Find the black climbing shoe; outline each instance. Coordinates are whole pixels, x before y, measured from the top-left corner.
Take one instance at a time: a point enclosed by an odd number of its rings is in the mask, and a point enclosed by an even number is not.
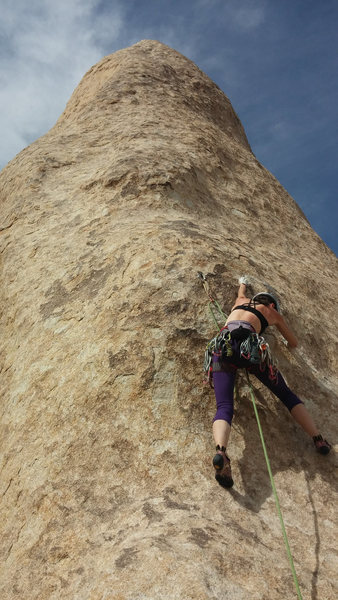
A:
[[[313,439],[316,449],[319,453],[323,455],[327,455],[330,451],[331,450],[331,446],[326,439],[325,441],[321,435],[317,435],[319,436],[314,436]]]
[[[230,459],[225,452],[225,448],[218,445],[216,448],[216,454],[213,459],[213,464],[215,471],[215,478],[220,485],[225,488],[231,488],[234,484],[231,473]]]

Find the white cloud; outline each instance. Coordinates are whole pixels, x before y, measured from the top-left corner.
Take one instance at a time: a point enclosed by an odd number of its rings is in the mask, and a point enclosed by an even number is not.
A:
[[[292,126],[289,122],[283,121],[279,121],[272,124],[269,129],[269,133],[274,141],[278,142],[282,141],[291,140],[293,133]]]
[[[0,49],[1,55],[0,68],[0,122],[2,142],[0,153],[0,163],[1,167],[25,146],[44,133],[53,125],[63,110],[68,99],[86,71],[102,57],[107,46],[117,49],[114,45],[123,27],[123,8],[118,1],[110,2],[108,11],[97,13],[95,9],[98,4],[97,0],[60,0],[53,2],[46,0],[15,0],[2,0],[0,27]]]
[[[231,24],[235,29],[246,31],[255,29],[261,25],[265,20],[266,16],[266,0],[198,0],[197,5],[200,10],[218,10],[219,19],[223,19],[227,24]]]
[[[140,0],[112,0],[108,1],[90,0],[1,0],[0,40],[0,123],[2,142],[0,150],[0,169],[19,151],[50,129],[62,112],[71,94],[87,70],[106,54],[146,38],[157,39],[180,51],[197,62],[203,68],[214,70],[216,65],[207,63],[212,57],[200,52],[205,43],[204,37],[205,23],[213,19],[210,12],[210,4],[219,21],[224,23],[224,27],[245,33],[258,27],[264,18],[265,0],[240,0],[192,0],[188,28],[186,14],[181,14],[177,4],[169,19],[141,19],[152,4],[144,0],[144,11]],[[238,74],[234,68],[236,60],[227,55],[227,85],[238,80]],[[127,22],[132,10],[140,13],[140,24]],[[220,69],[224,71],[224,50],[220,62]]]
[[[245,2],[233,7],[231,14],[233,21],[240,29],[246,30],[250,30],[255,29],[263,23],[265,19],[265,14],[264,5],[259,5],[258,1],[253,7],[253,3]]]

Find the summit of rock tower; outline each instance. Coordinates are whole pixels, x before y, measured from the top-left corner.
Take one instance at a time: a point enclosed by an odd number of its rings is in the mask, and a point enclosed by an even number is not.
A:
[[[186,57],[157,41],[144,40],[128,48],[106,57],[91,69],[84,77],[72,96],[59,122],[82,120],[90,109],[91,117],[88,125],[89,131],[102,124],[103,118],[107,127],[111,117],[111,131],[115,134],[119,125],[118,115],[122,112],[130,111],[130,126],[134,131],[139,127],[154,128],[157,119],[160,130],[166,131],[168,135],[179,135],[189,114],[189,120],[194,123],[197,133],[201,118],[210,121],[211,129],[215,127],[249,148],[248,142],[243,128],[230,102],[216,84]],[[143,105],[142,118],[138,109],[139,105]],[[134,121],[138,116],[140,121]]]

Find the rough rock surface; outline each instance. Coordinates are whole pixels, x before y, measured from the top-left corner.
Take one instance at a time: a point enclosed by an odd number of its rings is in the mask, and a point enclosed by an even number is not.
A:
[[[207,600],[285,600],[296,595],[245,380],[241,379],[229,452],[236,486],[229,493],[216,484],[210,463],[214,452],[211,430],[214,406],[213,392],[202,385],[203,347],[215,331],[196,272],[203,271],[226,312],[234,299],[239,274],[252,274],[256,293],[268,283],[279,292],[284,314],[300,339],[300,349],[291,355],[274,332],[268,335],[289,384],[301,395],[329,441],[335,438],[334,404],[337,398],[337,259],[312,229],[293,199],[252,154],[242,126],[224,93],[188,59],[158,42],[144,41],[103,59],[86,74],[54,127],[10,162],[1,175],[1,468],[1,562],[0,593],[1,600]],[[271,395],[255,384],[259,411],[304,600],[333,600],[338,597],[336,544],[334,456],[317,456],[310,440]]]

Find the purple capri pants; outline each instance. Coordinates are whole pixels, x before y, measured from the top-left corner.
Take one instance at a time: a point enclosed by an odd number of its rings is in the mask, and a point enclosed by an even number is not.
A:
[[[253,374],[274,394],[279,398],[289,411],[298,404],[302,404],[302,402],[288,387],[280,372],[278,371],[276,381],[272,381],[269,377],[269,372],[267,368],[262,372],[259,365],[252,365],[245,359],[240,357],[240,341],[236,340],[231,340],[231,344],[233,351],[233,355],[230,359],[225,360],[214,354],[213,357],[213,379],[217,410],[214,420],[224,420],[231,425],[233,414],[233,406],[234,402],[233,397],[235,378],[237,368],[247,368],[249,372]]]

